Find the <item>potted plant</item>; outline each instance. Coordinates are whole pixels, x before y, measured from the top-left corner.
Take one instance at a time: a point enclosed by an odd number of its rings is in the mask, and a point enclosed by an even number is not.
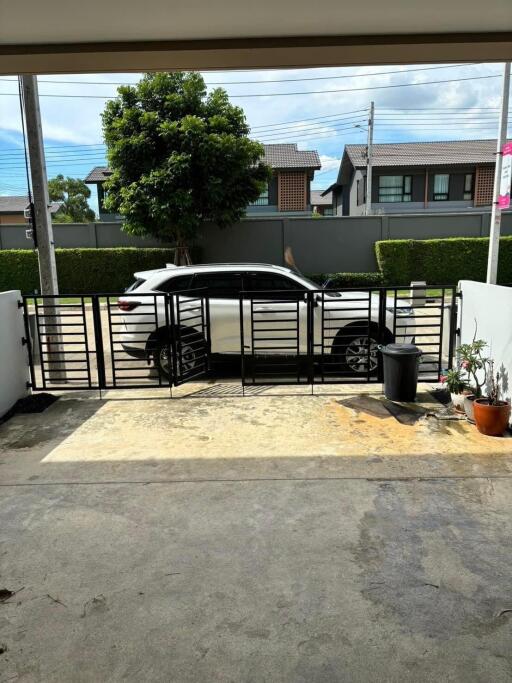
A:
[[[487,396],[475,399],[474,404],[474,415],[477,428],[482,434],[493,436],[502,436],[508,426],[510,418],[511,410],[510,403],[504,400],[500,400],[500,372],[494,373],[494,362],[488,359],[487,388]]]
[[[457,412],[464,413],[464,398],[465,394],[470,393],[470,389],[466,380],[462,377],[462,373],[460,369],[449,369],[445,375],[441,375],[440,380],[443,385],[447,388],[450,393],[453,406]]]
[[[483,340],[474,338],[472,342],[467,344],[462,344],[457,350],[461,369],[466,373],[466,383],[470,390],[465,393],[463,400],[464,411],[469,421],[474,423],[474,401],[482,396],[482,389],[485,383],[486,371],[489,359],[482,354],[488,343]]]

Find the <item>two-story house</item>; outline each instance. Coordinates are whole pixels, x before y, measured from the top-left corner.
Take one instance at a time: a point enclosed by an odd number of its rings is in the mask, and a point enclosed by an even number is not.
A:
[[[258,199],[247,207],[247,216],[298,215],[308,215],[312,213],[311,194],[311,185],[315,171],[321,169],[321,162],[317,151],[312,150],[302,151],[298,149],[296,143],[264,145],[264,161],[272,170],[272,176],[267,186]],[[107,213],[104,207],[105,191],[103,184],[111,172],[107,167],[95,167],[84,180],[88,184],[93,184],[97,186],[100,221],[120,220],[120,217]]]
[[[372,182],[371,213],[407,213],[458,212],[486,208],[490,210],[492,203],[496,148],[496,140],[466,140],[464,141],[397,143],[374,144],[372,158]],[[334,215],[363,215],[366,211],[366,198],[367,148],[364,144],[345,145],[336,183],[330,186],[325,192],[333,192]]]

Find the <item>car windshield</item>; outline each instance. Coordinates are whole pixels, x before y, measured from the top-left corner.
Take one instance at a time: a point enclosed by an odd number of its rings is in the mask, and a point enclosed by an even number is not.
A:
[[[341,297],[341,293],[335,290],[331,291],[329,289],[329,280],[327,280],[321,285],[306,277],[301,275],[301,279],[305,282],[313,289],[318,290],[322,289],[325,290],[325,295],[330,297],[337,298]]]

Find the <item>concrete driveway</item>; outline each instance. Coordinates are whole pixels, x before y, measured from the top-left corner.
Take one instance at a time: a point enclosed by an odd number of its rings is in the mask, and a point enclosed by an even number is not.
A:
[[[231,681],[235,682],[432,681],[512,681],[512,455],[511,440],[483,438],[467,423],[444,421],[441,407],[423,394],[419,406],[393,416],[377,393],[361,398],[346,388],[338,393],[312,397],[281,388],[241,397],[231,385],[184,386],[173,401],[160,392],[112,392],[103,400],[67,394],[41,414],[18,415],[0,427],[0,535],[1,587],[15,594],[0,594],[0,681]]]

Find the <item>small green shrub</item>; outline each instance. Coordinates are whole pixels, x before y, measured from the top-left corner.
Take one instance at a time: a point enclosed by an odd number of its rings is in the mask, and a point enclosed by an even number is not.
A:
[[[109,292],[121,292],[133,281],[133,272],[164,267],[166,262],[173,262],[175,252],[171,249],[157,248],[119,248],[85,249],[56,249],[56,257],[60,294],[75,294]],[[31,293],[40,289],[37,253],[27,250],[0,250],[0,290],[19,289],[24,293]]]
[[[384,285],[407,285],[413,280],[424,280],[430,285],[455,285],[460,280],[467,279],[484,282],[486,277],[489,238],[446,238],[429,240],[392,240],[376,242],[375,247],[377,262],[382,274]],[[512,236],[507,236],[500,239],[498,274],[498,283],[512,283]]]
[[[371,287],[376,287],[382,285],[382,277],[381,273],[375,272],[369,272],[367,273],[319,273],[307,275],[309,278],[321,286],[326,280],[330,280],[329,287],[332,288]]]

